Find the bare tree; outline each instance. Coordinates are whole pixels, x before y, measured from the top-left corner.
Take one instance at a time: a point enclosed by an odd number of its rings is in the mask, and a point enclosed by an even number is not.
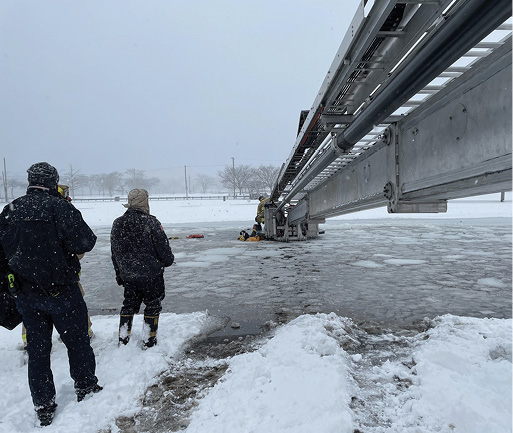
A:
[[[87,175],[89,176],[84,176],[83,182],[84,182],[83,186],[86,186],[89,190],[89,195],[92,195],[95,188],[97,179],[95,178],[99,175]]]
[[[75,189],[79,187],[80,179],[78,178],[78,174],[80,171],[80,169],[76,170],[75,171],[71,163],[69,171],[65,171],[63,174],[63,177],[66,183],[69,187],[70,193],[71,198],[74,198],[75,194]]]
[[[92,176],[91,175],[92,180],[94,183],[94,187],[96,188],[98,195],[104,195],[105,188],[104,183],[104,174],[96,174]]]
[[[145,178],[145,172],[141,170],[133,169],[128,169],[125,173],[127,176],[125,180],[126,181],[125,186],[130,190],[136,188],[141,188],[145,189],[149,191],[152,187],[160,182],[160,179],[155,177],[151,178]]]
[[[126,185],[129,190],[136,188],[144,188],[145,178],[145,172],[141,170],[138,170],[134,168],[130,169],[128,169],[125,173],[127,177],[126,178]]]
[[[221,183],[224,187],[238,190],[240,195],[242,195],[245,189],[247,190],[251,181],[254,177],[255,169],[250,166],[246,165],[239,165],[234,167],[226,166],[221,170],[218,173]]]
[[[256,170],[256,178],[258,179],[265,190],[271,191],[274,186],[274,184],[279,173],[279,167],[274,166],[270,165],[265,166],[261,164]]]
[[[217,174],[219,178],[222,185],[223,186],[228,189],[233,190],[235,193],[236,185],[235,174],[235,170],[228,166],[225,166],[223,170],[219,170]]]
[[[143,184],[145,189],[147,189],[149,193],[151,191],[152,187],[160,183],[160,179],[156,177],[151,177],[153,178],[145,179],[145,181]]]
[[[121,176],[121,177],[117,183],[116,185],[116,189],[120,195],[126,194],[127,193],[129,189],[128,184],[128,180],[123,176]]]
[[[111,197],[113,196],[116,188],[121,184],[123,184],[123,179],[121,173],[117,172],[112,172],[107,174],[103,176],[104,186],[108,191],[108,195]]]
[[[82,195],[84,194],[83,189],[84,187],[88,187],[89,185],[89,178],[90,176],[82,174],[78,174],[75,176],[74,183],[74,187],[75,191],[81,190]]]
[[[202,174],[197,174],[196,178],[200,186],[202,193],[206,193],[209,187],[210,186],[215,182],[214,178],[210,176]]]
[[[260,180],[254,175],[248,183],[247,186],[248,193],[250,198],[258,198],[265,190],[265,188]],[[256,169],[254,169],[254,173],[256,174]]]

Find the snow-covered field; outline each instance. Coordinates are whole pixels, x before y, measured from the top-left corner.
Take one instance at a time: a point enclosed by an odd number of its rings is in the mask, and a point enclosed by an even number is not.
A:
[[[199,200],[178,200],[168,201],[154,200],[150,201],[151,212],[164,224],[178,223],[183,224],[207,222],[209,226],[218,222],[239,222],[244,221],[248,224],[252,224],[256,213],[257,200]],[[430,219],[437,220],[451,218],[511,217],[511,193],[507,191],[505,202],[500,203],[500,194],[496,194],[448,201],[448,213],[434,214],[388,214],[385,207],[360,212],[337,217],[329,220],[403,219]],[[92,226],[111,225],[113,220],[125,210],[122,206],[122,202],[82,202],[77,200],[74,203],[81,211],[85,220]]]
[[[384,208],[336,218],[325,225],[327,234],[334,230],[333,243],[356,236],[377,250],[388,232],[402,251],[411,251],[411,257],[377,254],[373,257],[353,257],[344,262],[331,257],[330,268],[336,261],[343,267],[361,270],[362,285],[381,268],[411,276],[410,289],[451,291],[459,279],[475,283],[470,291],[457,288],[470,307],[483,292],[491,305],[476,307],[476,317],[448,314],[426,318],[417,328],[388,330],[384,327],[375,328],[316,306],[318,314],[302,314],[298,310],[288,323],[278,326],[258,344],[258,348],[222,361],[229,364],[226,372],[213,388],[203,391],[194,410],[187,414],[186,432],[216,433],[235,432],[403,433],[432,432],[499,433],[512,431],[512,341],[511,296],[505,309],[503,293],[511,286],[511,194],[503,204],[497,195],[450,202],[447,215],[388,215]],[[137,418],[146,389],[159,381],[159,374],[186,362],[199,363],[183,347],[218,328],[220,319],[201,308],[174,314],[172,298],[199,300],[199,294],[176,286],[174,275],[198,274],[203,281],[193,290],[225,297],[226,311],[239,301],[229,289],[238,285],[243,299],[250,281],[247,277],[234,280],[233,267],[256,260],[263,252],[270,260],[277,261],[281,243],[246,244],[235,240],[238,229],[251,226],[257,201],[190,201],[178,202],[150,201],[151,212],[159,218],[170,236],[195,231],[210,233],[223,226],[232,237],[220,248],[210,244],[171,243],[178,263],[165,272],[170,308],[162,315],[157,347],[141,351],[140,316],[136,320],[133,339],[127,347],[117,348],[117,313],[92,317],[95,336],[92,343],[97,359],[97,375],[105,390],[77,404],[69,375],[65,348],[56,335],[52,358],[59,407],[53,424],[44,432],[139,432]],[[38,431],[26,379],[27,371],[19,330],[8,331],[0,327],[0,374],[4,391],[0,395],[0,432],[11,433]],[[106,262],[101,269],[99,261],[108,262],[108,232],[113,220],[124,211],[120,203],[75,202],[77,207],[102,240],[85,259],[83,275],[88,305],[94,303],[93,296],[119,308],[119,302],[92,285],[95,278],[112,279]],[[324,250],[336,255],[333,245],[326,241],[287,245],[286,257],[306,257],[310,247],[312,272],[322,268]],[[420,281],[426,266],[444,274],[444,267],[436,268],[438,251],[427,258],[421,253],[423,244],[427,249],[437,245],[446,252],[439,258],[462,268],[462,273],[435,275],[432,282]],[[419,304],[430,303],[442,312],[443,292],[409,301],[413,310],[419,310]],[[209,281],[209,268],[218,277],[225,262],[227,285]],[[370,226],[380,219],[386,225],[383,233],[364,236]],[[473,279],[466,275],[474,271],[463,266],[474,261],[481,268]],[[401,233],[401,227],[415,227],[415,219],[423,228],[417,233]],[[120,292],[114,282],[101,290]],[[202,361],[203,365],[214,366],[221,360]],[[387,300],[375,298],[376,308]],[[167,431],[161,424],[151,431]],[[135,420],[133,424],[120,423],[121,419]],[[490,274],[486,274],[486,264],[492,262]],[[263,287],[254,302],[266,293]],[[406,223],[394,225],[394,218]],[[247,256],[248,262],[236,260]],[[330,297],[339,292],[327,291]]]

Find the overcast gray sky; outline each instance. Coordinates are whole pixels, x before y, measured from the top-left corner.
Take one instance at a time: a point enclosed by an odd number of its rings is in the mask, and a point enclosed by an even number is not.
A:
[[[26,170],[33,162],[48,161],[62,171],[72,166],[86,175],[137,168],[154,177],[187,166],[191,171],[213,174],[230,163],[254,165],[281,165],[289,157],[296,137],[300,110],[310,108],[359,4],[359,0],[205,0],[195,1],[153,0],[3,0],[0,5],[0,157],[6,157],[8,175],[26,175]]]

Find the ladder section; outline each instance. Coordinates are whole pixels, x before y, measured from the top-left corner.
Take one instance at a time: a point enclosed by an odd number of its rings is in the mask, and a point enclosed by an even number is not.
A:
[[[415,1],[375,0],[367,16],[362,2],[339,48],[310,110],[301,111],[298,133],[290,156],[280,171],[271,195],[276,207],[297,223],[323,219],[327,217],[389,204],[389,212],[413,211],[444,212],[443,202],[450,199],[512,188],[506,179],[511,169],[511,2],[503,0],[463,0]],[[423,143],[442,142],[436,152],[446,154],[452,148],[459,149],[437,134],[432,122],[450,118],[456,129],[476,122],[476,110],[488,119],[485,127],[491,134],[487,143],[479,143],[485,153],[493,155],[494,164],[482,161],[479,152],[475,151],[475,167],[485,166],[495,174],[486,178],[487,185],[477,189],[463,180],[478,176],[478,171],[452,164],[449,175],[442,173],[455,187],[440,187],[436,197],[431,184],[424,196],[415,192],[430,183],[410,173],[420,163],[414,157],[426,156],[420,150],[410,153],[404,151],[406,140],[411,148],[417,146],[406,133],[412,135],[421,124]],[[465,94],[471,92],[478,98],[489,99],[494,90],[501,86],[504,90],[500,110],[489,103],[479,107],[465,100]],[[402,200],[416,200],[433,204],[426,206],[395,206]],[[424,163],[433,165],[433,172],[439,174],[435,167],[446,163],[429,157]],[[357,185],[350,173],[356,173],[372,186],[366,190],[361,179]],[[403,196],[402,178],[407,178],[408,189]],[[505,112],[494,119],[485,113]],[[452,106],[457,99],[462,107],[460,112]],[[328,207],[312,205],[321,202],[332,202]],[[456,111],[438,120],[448,110]],[[306,201],[306,206],[290,205]]]

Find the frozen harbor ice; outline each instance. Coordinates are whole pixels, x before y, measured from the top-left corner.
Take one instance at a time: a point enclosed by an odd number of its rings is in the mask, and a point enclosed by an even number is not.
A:
[[[469,220],[401,220],[329,221],[324,227],[326,233],[314,240],[287,243],[265,242],[241,242],[236,239],[239,230],[246,228],[242,223],[219,223],[215,227],[176,224],[163,224],[168,236],[182,238],[170,240],[177,262],[165,272],[167,293],[163,305],[164,311],[179,313],[208,310],[213,313],[230,316],[234,322],[241,323],[240,333],[250,333],[268,321],[281,323],[305,313],[334,313],[360,321],[373,321],[392,327],[407,327],[422,319],[448,313],[467,316],[511,318],[511,227],[507,219]],[[121,304],[122,289],[116,285],[110,260],[109,227],[95,229],[99,238],[94,251],[83,259],[82,279],[89,308],[93,314],[117,312]],[[185,239],[191,233],[204,233],[204,239]]]

